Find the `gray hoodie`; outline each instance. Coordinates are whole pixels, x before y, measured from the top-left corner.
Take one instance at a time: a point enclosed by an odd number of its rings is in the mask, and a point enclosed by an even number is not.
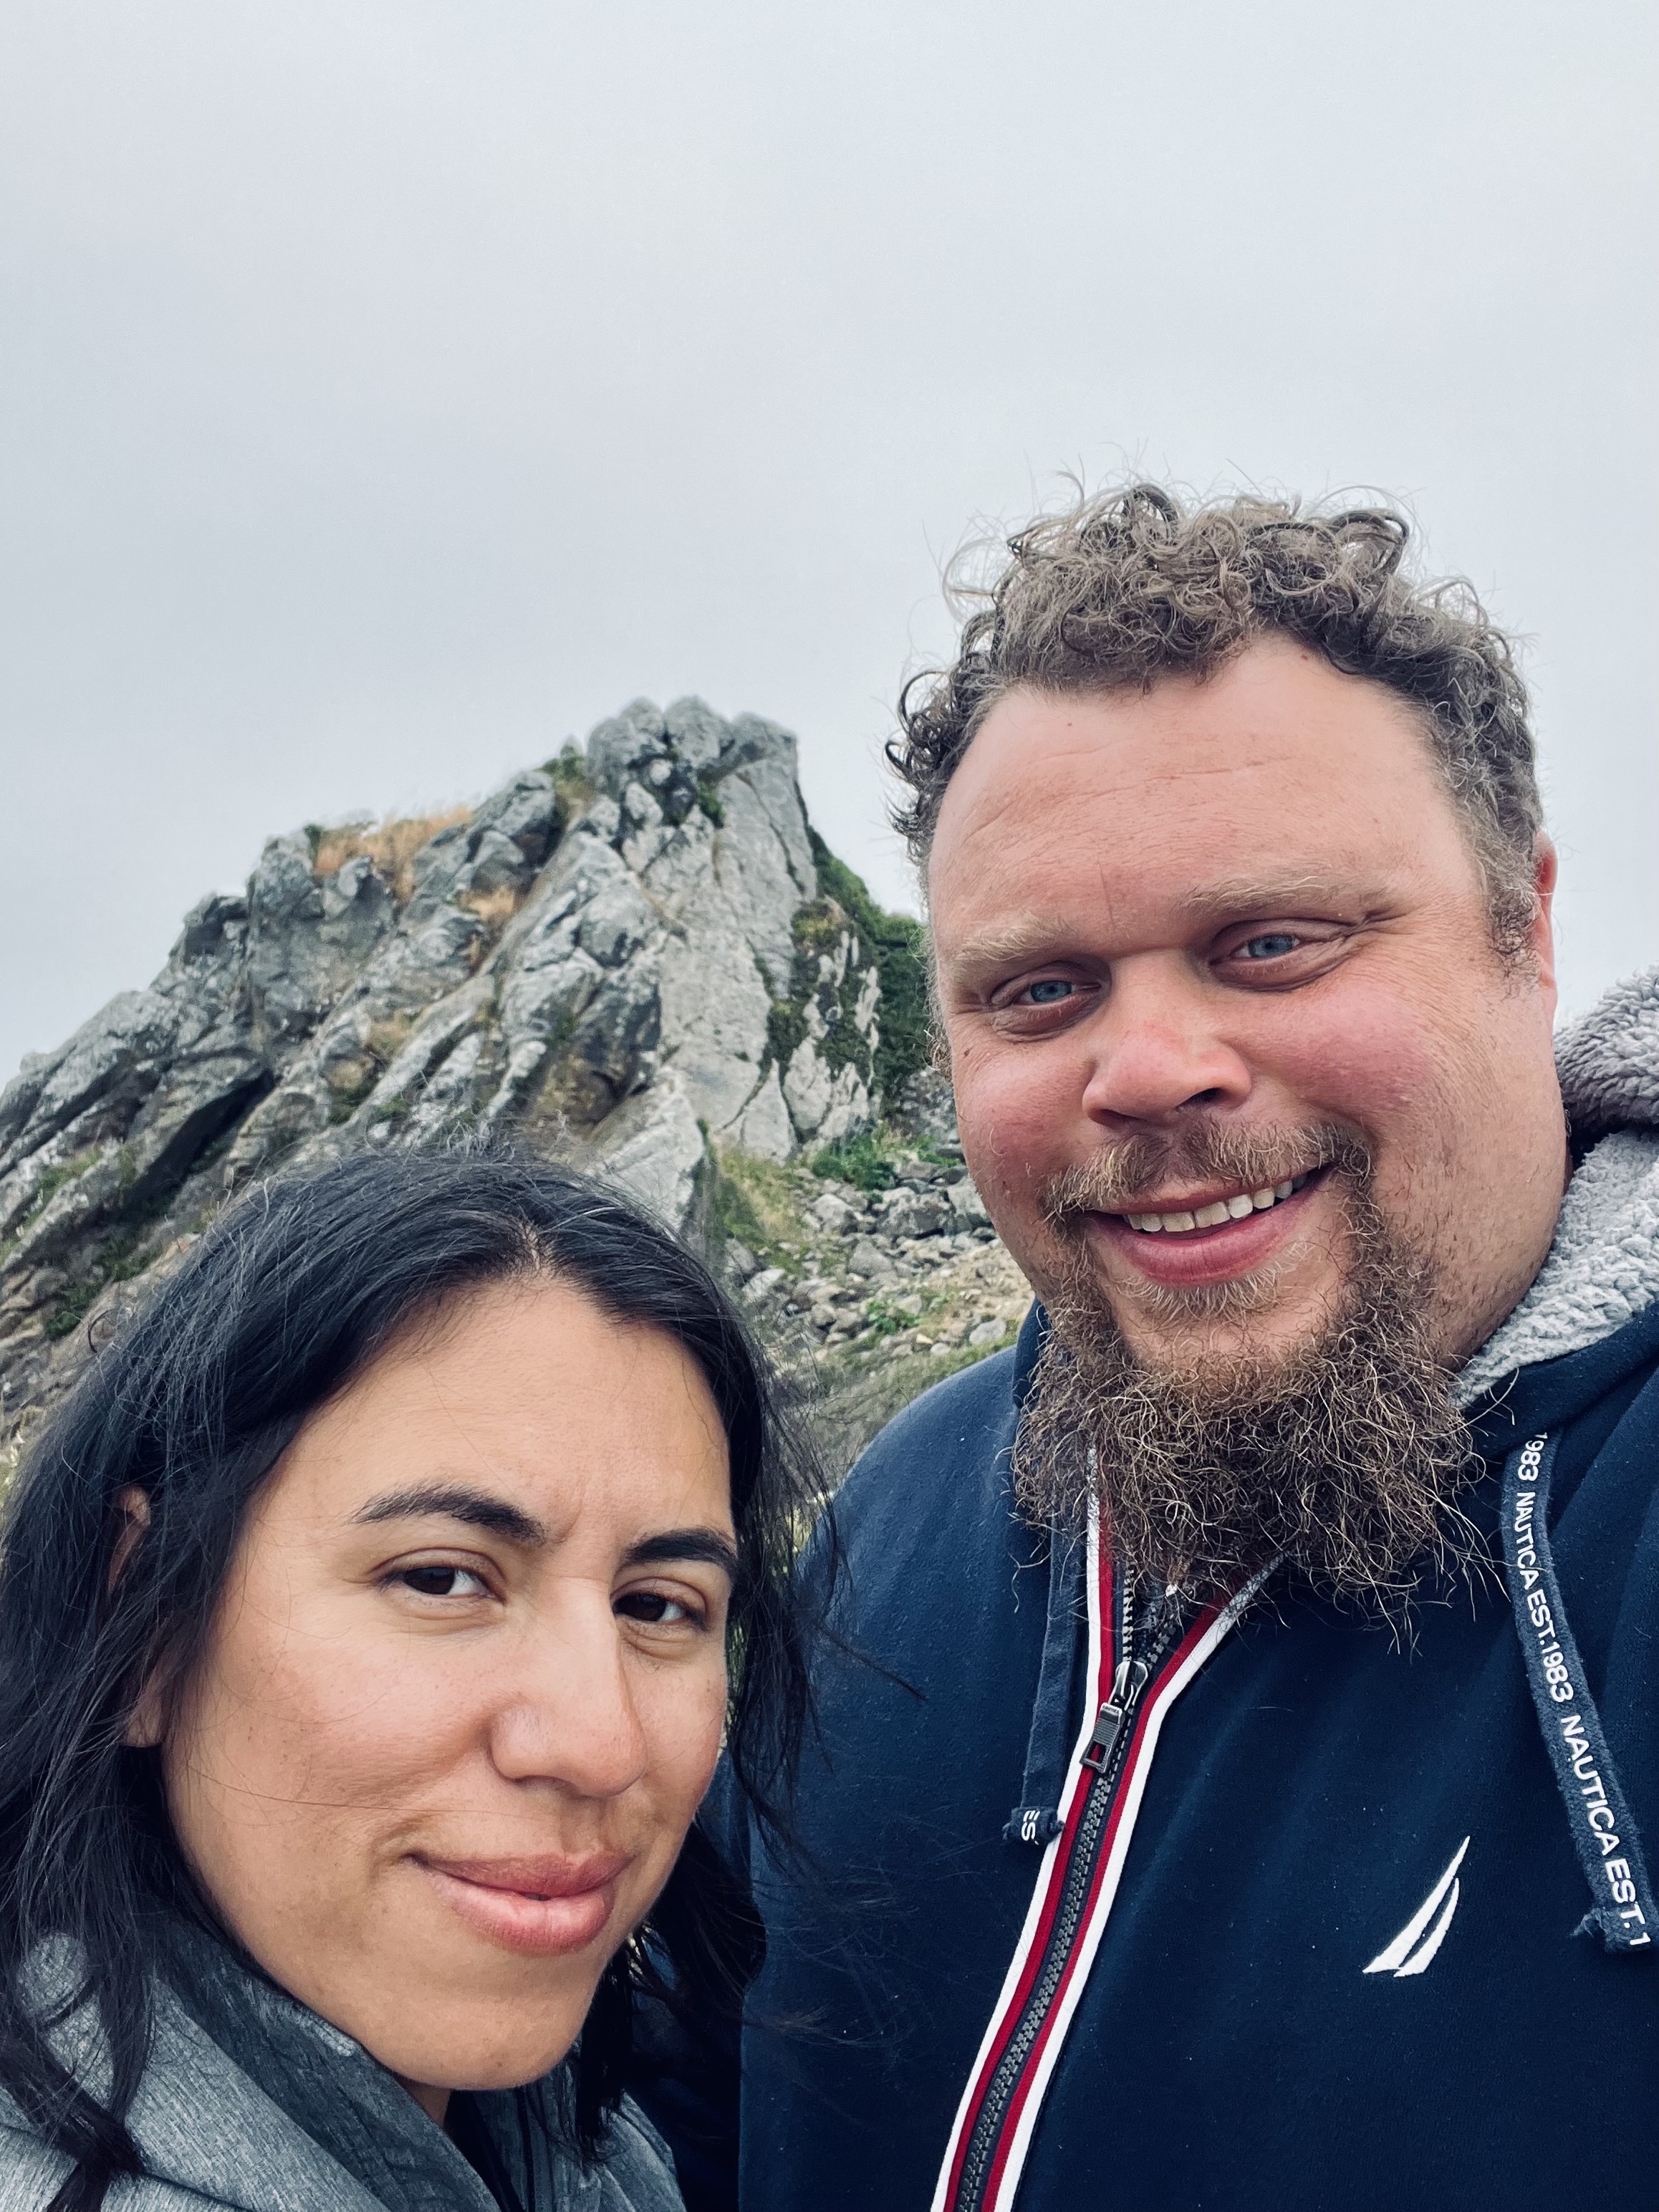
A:
[[[155,2031],[149,2060],[128,2121],[149,2176],[112,2184],[105,2203],[112,2212],[495,2212],[495,2198],[459,2150],[387,2071],[351,2039],[283,1994],[243,1974],[216,1946],[186,1936],[155,1988]],[[530,2130],[534,2194],[525,2188],[524,2136],[511,2094],[479,2095],[475,2107],[524,2201],[538,2212],[683,2212],[667,2147],[635,2106],[626,2102],[614,2122],[602,2162],[586,2173],[538,2128]],[[0,2212],[41,2212],[69,2170],[69,2160],[45,2147],[11,2101],[0,2093]],[[60,2054],[95,2091],[100,2069],[97,2042],[81,2015],[57,2038]],[[556,2073],[528,2093],[537,2110],[555,2116],[565,2084]]]

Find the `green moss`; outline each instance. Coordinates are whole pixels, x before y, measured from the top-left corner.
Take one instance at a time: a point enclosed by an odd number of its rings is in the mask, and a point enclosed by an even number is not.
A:
[[[811,1162],[814,1172],[823,1178],[845,1182],[872,1196],[891,1187],[896,1179],[896,1164],[902,1149],[888,1132],[879,1127],[865,1131],[841,1143],[820,1151]]]
[[[94,1278],[72,1286],[62,1295],[47,1313],[43,1324],[46,1334],[50,1340],[58,1340],[70,1334],[82,1322],[106,1285],[101,1278]]]
[[[75,1178],[77,1170],[66,1163],[46,1170],[37,1183],[31,1207],[31,1213],[42,1212],[62,1188]]]
[[[378,1070],[371,1070],[362,1078],[343,1085],[331,1083],[330,1126],[339,1126],[348,1121],[372,1090],[378,1077]]]
[[[833,951],[849,926],[849,917],[838,902],[830,899],[821,899],[799,909],[794,920],[792,934],[799,952],[815,954]]]
[[[808,1034],[802,1006],[791,1000],[775,1000],[769,1009],[767,1019],[767,1048],[761,1071],[763,1076],[772,1063],[785,1066]]]
[[[132,1210],[103,1243],[87,1273],[67,1287],[45,1315],[43,1324],[46,1334],[52,1340],[60,1340],[74,1331],[111,1285],[129,1280],[143,1273],[154,1255],[144,1249],[146,1234],[165,1209],[165,1199],[156,1198]]]
[[[93,1146],[83,1149],[57,1165],[46,1170],[36,1185],[25,1220],[32,1221],[43,1212],[62,1189],[84,1172],[99,1158],[99,1147]],[[130,1182],[133,1176],[128,1170],[130,1157],[123,1147],[123,1182]]]
[[[573,742],[568,742],[558,755],[544,763],[544,771],[552,779],[560,805],[559,830],[591,804],[597,792],[587,774],[585,753]]]
[[[925,931],[913,917],[890,913],[875,903],[862,880],[831,853],[817,832],[808,829],[821,887],[845,912],[873,954],[880,977],[879,1042],[873,1061],[873,1088],[883,1103],[892,1101],[908,1078],[928,1063],[931,1018]]]
[[[784,1165],[732,1149],[720,1149],[714,1153],[708,1205],[710,1242],[716,1252],[732,1238],[744,1244],[763,1264],[793,1267],[799,1262],[809,1240],[797,1176]]]
[[[794,948],[788,999],[783,1003],[791,1011],[780,1024],[780,1038],[791,1052],[809,1032],[804,1018],[808,1006],[816,1006],[820,1026],[814,1030],[818,1054],[832,1070],[850,1063],[868,1085],[873,1079],[873,1053],[869,1037],[857,1026],[856,1013],[870,956],[849,914],[834,899],[822,899],[799,909],[791,929]],[[838,984],[821,977],[822,963],[851,937],[853,955]],[[780,1047],[774,1049],[781,1061],[788,1054]]]
[[[724,827],[726,817],[723,803],[718,795],[718,784],[711,778],[705,776],[697,779],[696,790],[697,804],[701,811],[715,828]]]

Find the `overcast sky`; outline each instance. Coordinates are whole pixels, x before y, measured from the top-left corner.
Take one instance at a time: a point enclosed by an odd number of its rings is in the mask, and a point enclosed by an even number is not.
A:
[[[1656,710],[1656,13],[1650,0],[1330,7],[1328,1],[841,0],[832,8],[659,0],[9,0],[0,27],[0,1077],[158,967],[188,905],[246,874],[264,837],[304,822],[475,795],[639,693],[758,710],[799,731],[809,805],[821,830],[891,903],[911,895],[884,815],[878,753],[902,673],[945,647],[939,566],[972,523],[1016,521],[1073,469],[1097,483],[1130,465],[1196,486],[1382,487],[1411,504],[1436,568],[1467,572],[1527,644],[1553,820],[1565,852],[1561,928],[1569,1006],[1659,955]]]

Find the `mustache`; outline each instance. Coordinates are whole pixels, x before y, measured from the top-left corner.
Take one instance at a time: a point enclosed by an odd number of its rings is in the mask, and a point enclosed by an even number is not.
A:
[[[1090,1213],[1127,1212],[1170,1184],[1220,1183],[1255,1190],[1331,1166],[1361,1184],[1370,1180],[1371,1149],[1358,1129],[1334,1122],[1308,1124],[1294,1129],[1243,1128],[1206,1119],[1169,1135],[1139,1131],[1106,1145],[1086,1162],[1073,1165],[1048,1180],[1040,1194],[1048,1226],[1062,1234]]]

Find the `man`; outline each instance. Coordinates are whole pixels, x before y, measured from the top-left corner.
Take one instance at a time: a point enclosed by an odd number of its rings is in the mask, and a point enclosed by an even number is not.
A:
[[[941,1021],[969,1164],[1037,1300],[1017,1348],[932,1390],[877,1439],[839,1499],[845,1651],[820,1668],[820,1732],[804,1764],[800,1856],[736,1835],[768,1936],[743,2039],[740,2179],[744,2212],[978,2212],[982,2208],[1651,2205],[1659,2147],[1659,1942],[1641,1838],[1659,1838],[1659,981],[1616,992],[1555,1059],[1550,907],[1557,861],[1541,828],[1523,692],[1506,646],[1470,596],[1411,582],[1398,519],[1243,501],[1189,509],[1144,484],[1028,528],[969,621],[954,667],[911,690],[894,760],[912,795],[903,823],[926,873]],[[671,2116],[689,2176],[708,2147],[684,2107]]]

